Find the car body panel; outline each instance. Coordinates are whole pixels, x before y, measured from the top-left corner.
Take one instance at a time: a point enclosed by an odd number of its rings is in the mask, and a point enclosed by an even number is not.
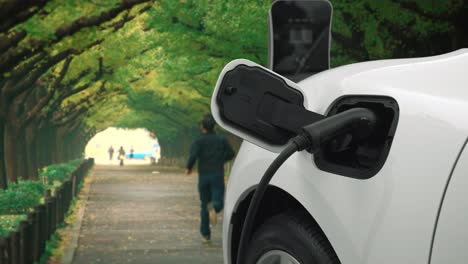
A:
[[[295,153],[278,171],[270,183],[289,193],[303,205],[315,219],[325,233],[342,263],[428,263],[432,237],[441,199],[453,165],[468,134],[468,121],[462,113],[468,113],[468,73],[468,49],[439,56],[423,58],[377,61],[354,64],[333,69],[315,75],[299,83],[307,98],[307,109],[325,115],[335,99],[347,95],[381,95],[393,97],[399,103],[400,115],[394,140],[385,164],[375,176],[367,180],[358,180],[321,171],[315,165],[312,156],[306,152]],[[244,141],[233,167],[227,188],[224,224],[223,228],[225,263],[230,263],[230,224],[231,216],[240,200],[257,184],[266,169],[277,155]]]
[[[468,187],[468,152],[465,142],[464,150],[459,157],[450,179],[441,208],[434,239],[431,259],[430,263],[437,264],[455,264],[467,262],[468,256],[468,197],[467,193]]]

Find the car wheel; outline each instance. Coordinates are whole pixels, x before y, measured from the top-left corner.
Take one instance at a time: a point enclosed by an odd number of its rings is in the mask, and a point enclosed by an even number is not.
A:
[[[317,226],[315,222],[311,222],[311,218],[302,214],[289,212],[277,215],[272,217],[264,222],[257,230],[254,234],[248,247],[247,256],[247,264],[340,264],[339,260],[330,244],[323,233]]]

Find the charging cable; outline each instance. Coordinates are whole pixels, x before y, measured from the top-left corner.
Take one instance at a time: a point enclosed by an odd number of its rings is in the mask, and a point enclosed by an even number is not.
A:
[[[359,134],[369,136],[375,125],[377,117],[371,110],[364,108],[354,108],[348,110],[305,126],[301,130],[300,134],[292,139],[266,170],[254,192],[253,197],[249,205],[244,223],[242,229],[237,255],[237,264],[245,264],[246,251],[246,247],[250,241],[252,231],[255,218],[262,199],[270,181],[276,172],[287,159],[293,154],[298,151],[307,150],[312,153],[316,152],[325,143],[329,140],[335,137],[346,133],[358,131]]]

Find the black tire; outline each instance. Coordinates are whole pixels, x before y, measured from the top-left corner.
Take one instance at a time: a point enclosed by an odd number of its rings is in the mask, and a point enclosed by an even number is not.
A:
[[[256,264],[259,259],[265,254],[274,250],[278,250],[286,252],[297,260],[300,264],[339,264],[340,262],[329,242],[317,225],[311,218],[303,214],[294,212],[289,212],[274,216],[264,222],[256,231],[248,247],[247,256],[247,264]]]

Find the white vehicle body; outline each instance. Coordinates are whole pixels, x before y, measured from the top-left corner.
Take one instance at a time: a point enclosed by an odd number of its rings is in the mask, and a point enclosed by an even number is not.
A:
[[[366,181],[332,174],[318,169],[310,153],[304,151],[294,154],[276,173],[270,184],[283,190],[296,199],[316,221],[330,242],[342,263],[434,263],[467,263],[468,256],[468,150],[464,150],[468,135],[468,50],[464,49],[452,53],[432,57],[364,62],[340,67],[321,72],[298,83],[305,96],[306,109],[325,115],[336,98],[346,95],[381,95],[391,97],[397,101],[399,108],[399,118],[395,136],[389,153],[384,165],[376,175]],[[232,225],[231,218],[238,205],[253,189],[277,154],[244,141],[239,152],[230,176],[226,194],[223,229],[224,263],[232,264]]]

